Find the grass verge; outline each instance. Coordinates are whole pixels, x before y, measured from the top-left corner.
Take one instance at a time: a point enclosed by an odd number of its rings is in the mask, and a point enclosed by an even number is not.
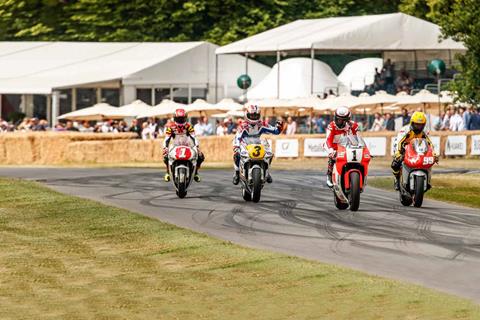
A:
[[[437,174],[439,175],[433,174],[432,179],[432,188],[425,195],[425,197],[429,198],[463,205],[471,207],[480,208],[480,198],[479,194],[480,188],[480,174]],[[387,190],[393,191],[393,177],[369,177],[368,182],[371,186]]]
[[[99,203],[61,194],[33,182],[0,179],[0,310],[0,319],[337,319],[480,319],[480,307],[466,300],[412,285],[368,275],[336,266],[308,261],[293,257],[245,248],[120,209],[103,205]]]

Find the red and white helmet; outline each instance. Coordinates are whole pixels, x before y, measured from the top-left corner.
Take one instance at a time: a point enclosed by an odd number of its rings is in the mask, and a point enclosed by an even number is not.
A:
[[[342,129],[349,120],[350,122],[351,117],[351,113],[349,109],[346,107],[340,107],[336,109],[334,117],[334,121],[336,126],[341,129],[341,127]]]
[[[245,120],[250,124],[255,124],[259,122],[260,120],[261,115],[260,114],[260,110],[258,106],[256,105],[249,105],[246,107],[245,116]]]
[[[173,119],[176,125],[180,127],[184,126],[187,120],[187,114],[185,110],[186,109],[177,109],[176,108],[174,117]]]

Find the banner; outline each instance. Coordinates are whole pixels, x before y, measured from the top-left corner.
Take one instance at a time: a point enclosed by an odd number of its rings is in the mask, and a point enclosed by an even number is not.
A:
[[[327,157],[328,153],[326,149],[325,148],[325,143],[326,139],[322,138],[306,138],[304,142],[304,156],[307,157]]]
[[[471,151],[471,155],[480,155],[480,135],[472,135],[471,140],[472,138]]]
[[[445,150],[445,155],[466,155],[467,143],[466,144],[467,137],[465,136],[448,136],[447,139]]]
[[[386,137],[365,137],[364,139],[372,156],[385,156],[386,154]]]
[[[298,149],[299,145],[297,139],[277,139],[276,142],[275,152],[275,156],[279,158],[282,157],[298,157]]]
[[[429,137],[434,147],[434,152],[435,150],[436,155],[440,155],[441,150],[440,137],[441,136],[431,136]]]

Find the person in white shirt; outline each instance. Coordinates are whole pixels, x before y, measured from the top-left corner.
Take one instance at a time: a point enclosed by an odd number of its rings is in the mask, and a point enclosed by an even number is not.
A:
[[[212,135],[213,133],[213,129],[212,124],[208,122],[208,118],[207,117],[203,117],[203,127],[204,135]]]
[[[226,131],[226,129],[223,122],[222,124],[221,122],[217,120],[216,123],[217,127],[216,128],[216,135],[219,136],[224,136]]]
[[[375,119],[370,130],[375,132],[380,131],[384,128],[384,120],[382,116],[378,113],[375,113]]]
[[[205,135],[203,122],[203,118],[199,118],[198,122],[194,125],[194,131],[196,136],[203,136]]]
[[[295,134],[297,129],[297,125],[295,121],[293,121],[292,117],[288,117],[287,120],[287,124],[286,135],[293,135]]]
[[[450,119],[450,125],[449,127],[450,131],[463,131],[464,129],[464,124],[462,115],[460,114],[458,108]]]

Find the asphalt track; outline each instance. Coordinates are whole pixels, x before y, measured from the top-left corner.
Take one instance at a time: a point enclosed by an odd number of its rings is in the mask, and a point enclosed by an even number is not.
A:
[[[231,184],[231,172],[223,170],[203,170],[203,182],[192,185],[185,199],[178,199],[171,184],[162,181],[162,173],[155,169],[104,169],[0,168],[0,176],[18,177],[38,180],[61,192],[96,200],[121,207],[220,238],[244,245],[276,251],[325,262],[339,264],[374,274],[407,281],[465,297],[480,303],[480,211],[435,201],[426,200],[423,208],[403,207],[399,202],[395,193],[369,188],[362,195],[359,212],[339,211],[334,207],[332,193],[325,185],[323,176],[312,172],[277,171],[273,172],[274,183],[265,187],[260,204],[247,203],[242,200],[239,187]]]

